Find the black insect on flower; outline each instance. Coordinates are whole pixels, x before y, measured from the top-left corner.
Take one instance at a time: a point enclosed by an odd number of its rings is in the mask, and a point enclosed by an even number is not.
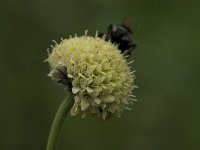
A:
[[[135,31],[136,27],[136,24],[132,24],[130,20],[126,18],[122,21],[122,23],[118,25],[116,25],[110,24],[107,29],[107,33],[106,34],[99,34],[99,37],[103,37],[105,35],[105,40],[108,41],[110,40],[113,44],[117,44],[118,45],[118,49],[122,51],[120,52],[130,56],[132,51],[132,50],[136,48],[136,45],[133,40],[133,35]]]

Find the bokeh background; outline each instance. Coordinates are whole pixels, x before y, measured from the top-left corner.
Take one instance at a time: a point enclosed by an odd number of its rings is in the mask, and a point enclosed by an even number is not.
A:
[[[135,36],[135,40],[138,46],[132,54],[131,59],[135,60],[133,67],[136,71],[136,84],[140,87],[135,91],[138,101],[131,111],[126,111],[121,119],[115,118],[105,122],[102,122],[95,118],[89,117],[82,119],[80,117],[67,117],[60,140],[59,149],[80,150],[181,150],[200,149],[200,37],[200,1],[190,0],[121,0],[56,0],[0,0],[0,150],[44,150],[52,121],[55,113],[61,101],[66,95],[65,91],[59,86],[52,82],[50,78],[46,76],[49,70],[48,64],[42,61],[47,58],[47,49],[53,44],[52,40],[60,41],[60,38],[66,38],[71,34],[77,33],[78,35],[82,35],[85,29],[89,29],[90,35],[94,34],[96,30],[105,31],[109,23],[118,24],[126,15],[138,24]]]

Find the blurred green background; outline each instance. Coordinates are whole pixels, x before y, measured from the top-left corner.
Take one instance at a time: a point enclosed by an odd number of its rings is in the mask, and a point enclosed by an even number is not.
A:
[[[89,29],[89,34],[94,34],[96,30],[105,31],[109,23],[120,23],[123,18],[127,16],[135,21],[138,25],[135,35],[135,40],[138,45],[131,57],[135,60],[133,67],[137,70],[136,75],[136,84],[140,87],[134,91],[139,101],[133,106],[132,111],[126,111],[121,119],[114,118],[104,123],[95,118],[87,117],[82,120],[80,116],[76,117],[67,117],[60,140],[59,149],[80,150],[181,150],[200,149],[200,60],[200,8],[200,1],[172,0],[125,0],[121,1],[117,0],[53,0],[1,0],[0,7],[0,116],[0,150],[44,150],[49,130],[55,113],[61,101],[66,95],[63,88],[52,82],[50,78],[46,76],[49,70],[48,64],[43,62],[47,55],[47,49],[53,44],[52,40],[60,41],[60,37],[67,38],[69,34],[75,34],[82,35],[85,29]]]

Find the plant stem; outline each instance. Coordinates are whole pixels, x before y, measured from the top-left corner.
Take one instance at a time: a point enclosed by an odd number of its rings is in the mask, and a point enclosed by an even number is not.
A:
[[[54,119],[52,125],[49,135],[47,145],[46,150],[55,150],[56,148],[57,142],[59,137],[60,131],[62,127],[64,120],[66,116],[72,107],[74,103],[73,96],[74,95],[70,92],[68,92],[68,96],[63,100],[58,109]]]

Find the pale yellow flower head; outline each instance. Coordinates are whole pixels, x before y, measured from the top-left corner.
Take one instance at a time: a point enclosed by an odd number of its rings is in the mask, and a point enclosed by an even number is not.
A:
[[[86,36],[75,37],[63,40],[62,40],[60,44],[56,44],[49,56],[47,60],[50,65],[51,69],[50,75],[53,79],[66,85],[70,86],[71,90],[74,95],[74,105],[71,111],[71,115],[76,115],[80,113],[84,116],[88,114],[93,114],[104,120],[113,115],[120,116],[123,110],[130,109],[129,105],[135,101],[134,96],[132,93],[134,88],[134,80],[135,76],[131,71],[124,56],[120,52],[117,47],[117,46],[101,38],[97,37]],[[61,72],[57,71],[61,69]]]

